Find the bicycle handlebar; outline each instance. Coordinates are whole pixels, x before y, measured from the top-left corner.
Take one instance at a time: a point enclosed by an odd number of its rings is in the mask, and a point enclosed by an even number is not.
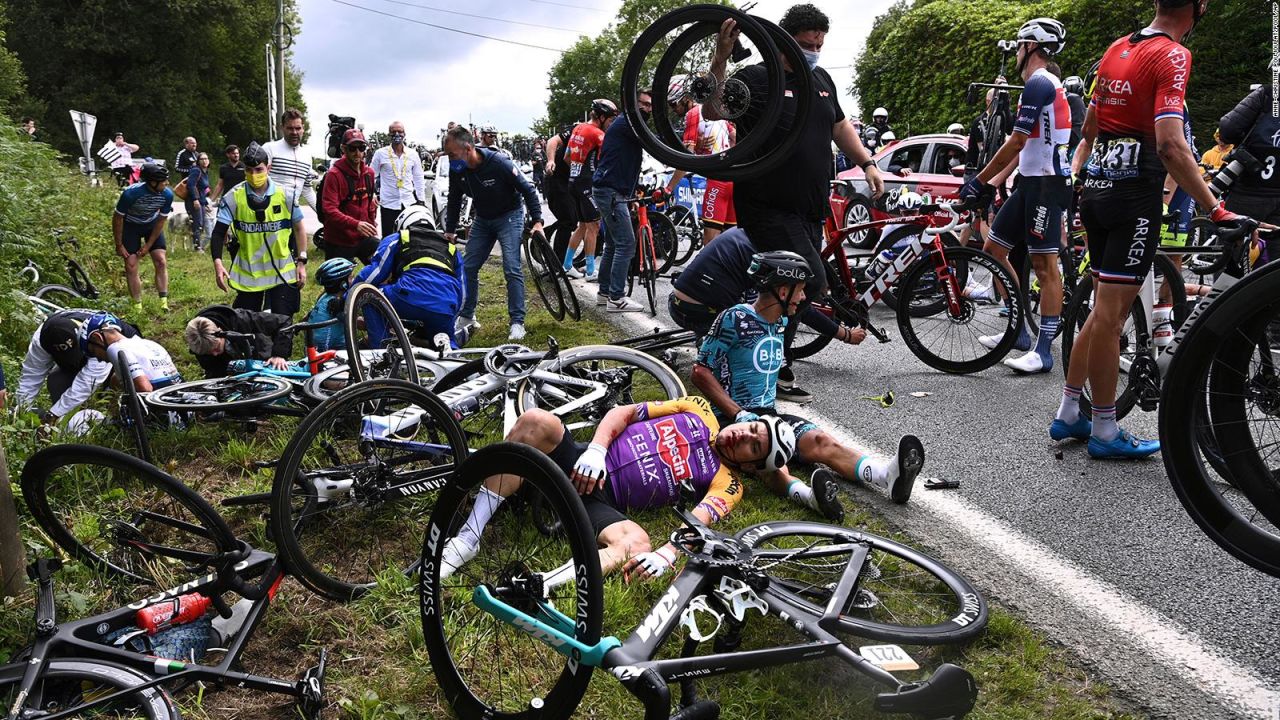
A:
[[[951,219],[948,224],[940,227],[926,227],[922,232],[927,235],[937,235],[951,231],[958,225],[961,218],[960,213],[954,208],[960,203],[936,203],[936,204],[921,206],[921,213],[931,213],[937,211],[943,211],[951,214]]]
[[[337,324],[342,318],[338,317],[334,317],[323,321],[307,322],[300,322],[282,328],[279,332],[290,332],[307,331]]]

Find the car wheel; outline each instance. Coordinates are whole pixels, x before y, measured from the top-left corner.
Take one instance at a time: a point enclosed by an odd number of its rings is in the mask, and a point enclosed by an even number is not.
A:
[[[843,227],[867,223],[872,220],[871,207],[869,202],[861,196],[856,196],[850,199],[845,212]],[[846,237],[846,242],[853,247],[860,249],[868,249],[874,247],[879,240],[881,234],[879,228],[875,228],[852,233]]]

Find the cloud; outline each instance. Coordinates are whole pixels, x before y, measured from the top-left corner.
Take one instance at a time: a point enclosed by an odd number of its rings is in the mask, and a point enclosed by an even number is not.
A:
[[[305,73],[303,92],[308,104],[311,135],[308,147],[318,156],[323,155],[324,125],[328,114],[351,115],[369,131],[384,129],[393,119],[404,121],[410,139],[431,144],[449,120],[493,124],[506,132],[527,132],[531,123],[545,113],[549,70],[558,57],[555,53],[446,31],[378,13],[385,13],[511,41],[554,48],[569,48],[578,37],[574,32],[506,23],[501,20],[568,28],[595,36],[614,18],[620,0],[561,0],[570,4],[594,7],[600,11],[564,7],[540,0],[477,0],[462,5],[440,0],[341,0],[360,9],[331,0],[298,0],[303,26],[294,46],[294,61]],[[855,110],[846,90],[852,75],[852,61],[868,35],[874,17],[886,10],[893,0],[872,0],[860,3],[821,3],[833,22],[820,63],[829,68],[841,91],[841,103],[848,114]],[[761,0],[752,12],[776,22],[793,0]],[[412,5],[423,5],[480,15],[483,19],[426,10]]]

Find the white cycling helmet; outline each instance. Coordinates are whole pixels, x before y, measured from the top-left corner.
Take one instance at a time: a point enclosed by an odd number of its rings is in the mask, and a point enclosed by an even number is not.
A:
[[[923,196],[910,190],[904,186],[899,193],[890,195],[887,201],[887,206],[890,211],[903,211],[910,212],[919,209],[925,201]]]
[[[888,143],[896,140],[896,135],[891,131],[887,131],[881,135],[879,139],[880,139],[881,143],[887,144]]]
[[[413,225],[420,223],[424,223],[434,229],[435,225],[430,213],[427,208],[421,205],[411,205],[402,211],[396,222],[396,231],[402,231]]]
[[[687,75],[680,74],[672,76],[669,83],[667,95],[667,101],[670,103],[677,103],[684,99],[688,94],[687,85]]]
[[[962,136],[968,134],[965,132],[965,128],[963,124],[957,122],[949,125],[947,129],[948,133]]]
[[[1062,51],[1065,45],[1067,35],[1064,25],[1055,19],[1044,17],[1040,17],[1026,22],[1019,30],[1017,36],[1017,42],[1037,42],[1049,55],[1054,55]]]
[[[768,428],[769,444],[766,456],[760,462],[760,470],[775,471],[783,468],[795,453],[796,445],[796,439],[794,431],[791,425],[778,416],[765,415],[758,419]]]
[[[882,107],[878,107],[873,111],[872,115],[873,119],[882,117],[886,119],[888,118],[888,113],[887,109]]]

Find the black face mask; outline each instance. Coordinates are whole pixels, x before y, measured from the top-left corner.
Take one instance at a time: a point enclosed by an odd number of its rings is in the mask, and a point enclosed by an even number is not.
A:
[[[647,123],[651,117],[652,113],[653,112],[649,111],[639,110],[640,115],[645,122]]]

